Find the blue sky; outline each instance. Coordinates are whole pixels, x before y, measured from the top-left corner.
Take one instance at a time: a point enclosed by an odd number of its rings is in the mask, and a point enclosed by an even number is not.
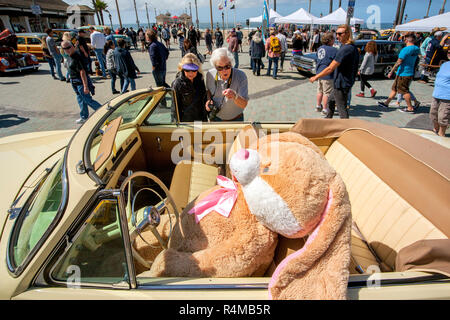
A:
[[[190,1],[194,23],[196,18],[195,7],[195,0],[135,0],[138,11],[139,20],[143,25],[147,21],[145,9],[145,2],[148,3],[151,24],[155,21],[155,8],[157,14],[169,12],[173,15],[179,15],[186,11],[189,15],[189,3]],[[366,20],[371,15],[367,12],[367,8],[372,5],[378,5],[381,10],[381,23],[392,23],[395,17],[398,0],[356,0],[355,11],[354,16]],[[261,15],[262,12],[263,0],[235,0],[236,6],[236,11],[232,10],[228,12],[228,18],[230,25],[234,20],[235,14],[237,22],[244,22],[247,18]],[[405,10],[405,15],[407,15],[407,20],[424,18],[428,5],[429,0],[408,0]],[[277,0],[277,12],[284,16],[290,14],[302,7],[308,11],[309,0]],[[137,22],[133,4],[133,0],[118,0],[122,21],[124,24]],[[321,13],[325,15],[329,13],[329,0],[312,0],[311,13],[318,17]],[[200,22],[210,22],[210,17],[209,0],[197,0],[198,14]],[[217,22],[221,23],[221,12],[218,8],[218,4],[221,0],[212,0],[213,8],[213,15],[214,25]],[[114,0],[103,0],[108,4],[112,15],[113,23],[118,25],[116,6]],[[430,10],[430,16],[438,14],[444,0],[432,0],[432,4]],[[92,0],[64,0],[69,4],[79,4],[92,5]],[[337,9],[339,0],[333,0],[333,10]],[[347,9],[348,0],[342,0],[342,8]],[[449,11],[449,3],[447,2],[445,12]],[[270,5],[273,9],[273,0],[270,0]]]

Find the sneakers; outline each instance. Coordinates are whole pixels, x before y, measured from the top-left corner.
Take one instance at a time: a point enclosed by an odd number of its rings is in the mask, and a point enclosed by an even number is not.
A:
[[[80,118],[77,120],[76,121],[77,124],[82,124],[86,122],[87,120],[88,119]]]
[[[121,92],[119,91],[116,90],[112,91],[112,94],[118,94]]]
[[[420,102],[417,100],[416,99],[413,107],[415,111],[420,107]]]
[[[322,115],[327,116],[328,114],[328,110],[326,109],[324,109],[321,111]]]
[[[402,108],[398,109],[399,111],[405,113],[414,114],[415,112],[415,110],[408,110],[407,107]]]
[[[322,105],[318,106],[317,105],[315,109],[317,112],[321,112],[323,109]]]
[[[372,99],[374,96],[375,98],[375,96],[377,92],[377,91],[372,88],[370,90]]]
[[[378,106],[383,108],[387,108],[386,109],[390,107],[384,102],[380,102],[382,101],[378,102]]]
[[[364,92],[359,92],[361,93],[356,94],[357,97],[365,97]]]

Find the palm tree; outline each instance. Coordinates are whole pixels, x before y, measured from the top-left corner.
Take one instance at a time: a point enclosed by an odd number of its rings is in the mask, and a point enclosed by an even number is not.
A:
[[[107,3],[101,0],[95,0],[95,6],[97,10],[100,13],[101,23],[103,26],[104,24],[103,10],[106,10],[108,7]]]
[[[428,9],[427,7],[426,17],[429,17],[429,11],[431,6],[432,0],[429,0]]]
[[[100,18],[96,5],[96,0],[92,0],[93,8],[97,17],[97,20],[100,25]]]

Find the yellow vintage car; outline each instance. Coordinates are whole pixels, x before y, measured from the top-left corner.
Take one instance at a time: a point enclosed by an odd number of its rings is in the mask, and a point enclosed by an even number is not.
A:
[[[76,131],[58,131],[24,134],[0,139],[1,176],[0,193],[2,197],[0,211],[4,214],[1,227],[0,256],[1,299],[176,299],[261,300],[268,299],[269,269],[263,277],[233,278],[151,278],[147,271],[152,262],[138,254],[137,246],[150,245],[159,252],[168,245],[170,233],[177,225],[177,220],[189,203],[203,191],[215,185],[217,175],[227,173],[227,160],[231,153],[248,145],[246,137],[292,130],[301,133],[319,146],[332,166],[339,172],[347,186],[352,207],[353,224],[352,239],[352,260],[348,285],[348,299],[450,299],[450,275],[448,267],[450,224],[450,140],[426,131],[412,131],[359,120],[300,119],[297,123],[252,123],[244,122],[180,123],[173,90],[164,88],[135,90],[117,97],[98,110]],[[273,260],[274,265],[303,245],[304,241],[280,238]],[[423,259],[411,258],[400,267],[395,263],[407,248],[414,253],[417,245],[430,248]],[[139,235],[150,231],[161,236],[155,243],[145,244]],[[205,154],[212,156],[216,161],[211,161]]]
[[[17,52],[25,54],[26,53],[32,54],[36,56],[38,60],[43,61],[45,60],[42,45],[43,42],[48,35],[45,33],[17,33]]]

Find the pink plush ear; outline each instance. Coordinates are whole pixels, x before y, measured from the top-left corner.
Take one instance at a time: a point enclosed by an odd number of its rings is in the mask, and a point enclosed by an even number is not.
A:
[[[347,287],[349,273],[348,268],[350,262],[351,224],[351,211],[349,199],[342,179],[337,175],[331,183],[328,197],[328,201],[320,222],[311,234],[303,248],[287,257],[279,264],[274,273],[269,284],[269,298],[274,299],[346,299]]]

